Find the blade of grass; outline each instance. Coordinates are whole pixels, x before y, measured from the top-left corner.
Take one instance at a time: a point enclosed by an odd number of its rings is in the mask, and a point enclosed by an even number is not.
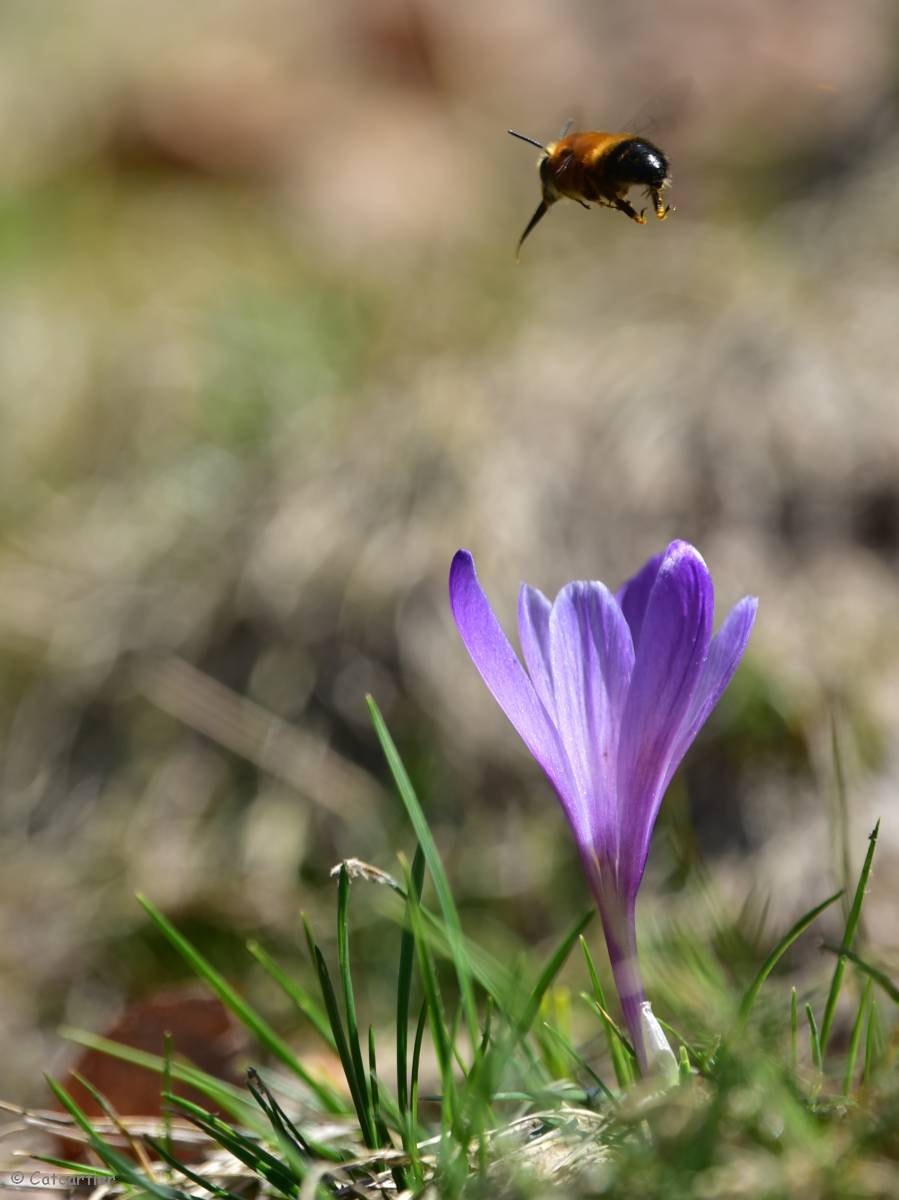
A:
[[[343,1114],[346,1110],[343,1101],[328,1085],[318,1080],[304,1068],[290,1048],[275,1032],[230,985],[224,978],[192,945],[145,896],[138,894],[137,899],[155,925],[195,971],[265,1048],[303,1081],[330,1114]]]
[[[155,1179],[152,1165],[140,1141],[133,1135],[123,1122],[120,1116],[102,1093],[86,1078],[81,1073],[72,1070],[72,1076],[95,1102],[129,1147],[146,1174],[150,1179]]]
[[[847,1097],[851,1095],[852,1086],[865,1016],[869,1006],[873,982],[869,977],[865,982],[851,1031],[847,1052],[843,1084],[843,1094]]]
[[[397,985],[396,1042],[397,1096],[400,1113],[406,1113],[408,1106],[408,1029],[413,969],[415,960],[415,946],[413,934],[408,926],[402,932]],[[417,900],[420,901],[423,885],[425,861],[420,843],[416,849],[410,874],[411,885],[415,890]],[[406,909],[408,917],[408,900]]]
[[[265,971],[284,992],[294,1004],[300,1013],[307,1018],[330,1049],[336,1050],[328,1021],[324,1012],[307,990],[294,981],[269,955],[259,943],[252,940],[247,943],[247,949]]]
[[[791,1066],[794,1077],[796,1076],[798,1069],[798,1011],[797,990],[795,986],[791,988],[790,1022],[791,1040]]]
[[[115,1181],[116,1173],[108,1168],[98,1166],[92,1163],[88,1166],[84,1163],[35,1153],[35,1154],[28,1153],[26,1158],[72,1172],[77,1178],[84,1180],[85,1176],[98,1177]]]
[[[839,859],[840,881],[844,890],[844,919],[849,919],[848,894],[851,873],[848,795],[839,736],[836,710],[832,708],[830,715],[831,735],[831,748],[833,764],[833,818],[831,828],[834,838],[838,840],[834,857]]]
[[[613,1030],[613,1026],[601,1015],[600,1017],[612,1064],[619,1087],[626,1088],[633,1080],[633,1072],[628,1059],[619,1039]],[[603,989],[585,938],[581,936],[580,940],[582,951],[584,955],[593,992],[593,996],[601,1014],[607,1009]]]
[[[689,1053],[686,1046],[682,1044],[679,1048],[678,1059],[678,1076],[679,1082],[683,1084],[691,1078],[692,1074],[692,1070]]]
[[[849,960],[876,983],[894,1003],[899,1004],[899,988],[883,971],[864,960],[859,955],[843,946],[835,946],[829,943],[824,943],[822,948],[834,954],[843,956]]]
[[[593,1090],[601,1093],[613,1104],[617,1105],[617,1101],[614,1095],[601,1078],[582,1056],[560,1032],[546,1022],[543,1027],[547,1033],[573,1061],[579,1069],[591,1078],[595,1086]]]
[[[256,1116],[254,1107],[249,1104],[243,1091],[232,1085],[208,1075],[198,1068],[175,1059],[171,1061],[170,1068],[173,1078],[200,1091],[214,1103],[237,1120],[253,1126]],[[102,1037],[67,1027],[59,1029],[61,1036],[74,1043],[157,1073],[162,1073],[165,1068],[165,1059],[161,1056],[118,1043]]]
[[[299,1179],[305,1179],[312,1165],[309,1149],[293,1123],[285,1119],[283,1112],[270,1095],[255,1069],[251,1067],[247,1072],[247,1081],[249,1090],[269,1121],[279,1150],[294,1175]]]
[[[823,1068],[822,1052],[818,1028],[812,1007],[808,1002],[805,1006],[805,1013],[809,1029],[809,1033],[811,1053],[813,1062],[817,1070],[821,1072]]]
[[[296,1172],[289,1162],[281,1161],[261,1145],[248,1138],[222,1120],[182,1097],[168,1094],[164,1100],[176,1108],[189,1121],[286,1196],[294,1198],[304,1174]]]
[[[315,963],[326,1011],[330,1021],[337,1051],[348,1085],[363,1139],[369,1148],[374,1148],[368,1123],[368,1109],[367,1094],[363,1092],[356,1074],[355,1063],[343,1027],[336,996],[324,958],[318,946],[314,944]]]
[[[586,993],[582,992],[581,997],[602,1020],[607,1022],[623,1050],[631,1062],[636,1062],[636,1053],[631,1043],[626,1037],[606,1009]]]
[[[373,725],[396,786],[424,855],[436,892],[445,923],[452,957],[456,972],[472,1051],[477,1047],[479,1039],[477,1015],[469,961],[465,949],[460,920],[435,842],[410,779],[374,698],[368,695],[367,702]]]
[[[815,919],[843,894],[841,889],[804,914],[774,947],[764,961],[756,976],[744,995],[739,1010],[739,1022],[742,1026],[748,1017],[763,985],[781,957]]]
[[[149,1135],[145,1135],[144,1140],[149,1147],[170,1167],[201,1188],[222,1200],[243,1200],[240,1196],[219,1185],[214,1183],[199,1173],[192,1170],[178,1159],[164,1143],[161,1139],[156,1139]]]
[[[380,1095],[380,1088],[378,1079],[375,1038],[374,1029],[370,1025],[368,1035],[369,1075],[369,1084],[372,1101],[373,1118],[381,1147],[393,1148],[390,1136],[381,1112]],[[390,1172],[396,1186],[398,1194],[402,1194],[407,1188],[405,1173],[402,1167],[398,1165],[392,1165]]]
[[[163,1041],[163,1069],[161,1081],[161,1093],[173,1092],[172,1073],[173,1049],[173,1041],[171,1033],[166,1030]],[[170,1114],[166,1108],[163,1112],[163,1142],[171,1154],[172,1148],[172,1135]]]
[[[89,1119],[64,1088],[49,1076],[45,1076],[46,1081],[57,1100],[69,1113],[88,1138],[92,1148],[115,1174],[118,1181],[128,1183],[160,1200],[188,1200],[187,1193],[159,1183],[143,1174],[135,1168],[131,1160],[111,1146],[97,1133]]]
[[[450,1126],[455,1123],[455,1101],[452,1069],[453,1057],[453,1045],[445,1019],[442,999],[428,944],[425,936],[421,912],[410,877],[411,873],[407,862],[401,858],[406,879],[410,921],[415,944],[420,980],[427,1010],[436,1055],[441,1074],[443,1097],[443,1110]],[[417,1063],[412,1064],[417,1070]]]
[[[409,1109],[406,1115],[406,1125],[404,1129],[404,1146],[410,1158],[410,1162],[416,1183],[420,1187],[423,1182],[423,1176],[418,1141],[418,1102],[420,1063],[424,1032],[427,1016],[427,1001],[423,1000],[419,1013],[413,1045],[413,1050],[410,1074],[410,1098]]]
[[[868,839],[869,843],[864,862],[857,883],[853,899],[846,921],[841,946],[847,950],[851,949],[861,915],[866,890],[871,871],[880,825],[879,819]],[[837,957],[821,1024],[821,1043],[822,1055],[826,1052],[828,1042],[845,971],[846,955],[842,953]]]
[[[302,1153],[311,1158],[323,1158],[334,1163],[344,1163],[347,1157],[345,1153],[323,1144],[302,1133],[288,1116],[277,1100],[272,1090],[262,1078],[258,1070],[254,1066],[247,1069],[248,1086],[252,1083],[252,1090],[257,1103],[269,1117],[271,1123],[281,1122],[288,1131],[292,1139],[296,1141]],[[270,1109],[274,1112],[275,1122],[267,1111]]]
[[[519,1036],[526,1036],[539,1012],[541,1003],[546,993],[574,946],[593,917],[595,910],[590,909],[579,918],[564,937],[546,963],[537,980],[526,1003],[518,1024]]]
[[[657,1017],[658,1023],[673,1042],[678,1043],[687,1053],[689,1058],[698,1065],[705,1065],[707,1061],[705,1055],[689,1040],[683,1034],[680,1030],[664,1019]]]
[[[246,1074],[248,1089],[268,1120],[276,1134],[292,1144],[296,1153],[300,1156],[304,1171],[309,1166],[305,1160],[313,1157],[311,1149],[305,1139],[274,1098],[254,1067],[249,1067]]]
[[[876,1067],[876,1060],[879,1056],[880,1046],[880,1039],[879,1016],[876,1001],[873,994],[869,1001],[865,1041],[865,1052],[862,1076],[863,1085],[867,1085],[870,1081]]]
[[[346,864],[342,863],[340,867],[338,886],[337,933],[338,947],[338,961],[343,993],[346,1024],[346,1035],[363,1111],[359,1113],[367,1146],[377,1147],[378,1139],[360,1043],[349,955],[349,923],[348,912],[350,884]]]

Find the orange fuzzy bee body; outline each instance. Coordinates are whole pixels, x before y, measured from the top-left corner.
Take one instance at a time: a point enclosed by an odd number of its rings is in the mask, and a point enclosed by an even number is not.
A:
[[[587,207],[592,203],[617,209],[639,224],[645,224],[644,210],[638,213],[627,200],[631,187],[642,186],[651,200],[658,219],[663,220],[670,211],[662,199],[662,190],[670,185],[669,163],[663,151],[646,139],[628,132],[616,133],[598,131],[566,132],[556,141],[543,146],[535,140],[509,130],[511,134],[539,147],[542,151],[538,165],[542,188],[542,200],[517,244],[519,251],[524,240],[553,204],[561,198],[569,198]]]

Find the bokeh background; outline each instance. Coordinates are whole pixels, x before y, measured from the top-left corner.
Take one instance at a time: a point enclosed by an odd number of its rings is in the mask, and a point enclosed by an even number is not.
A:
[[[496,949],[515,939],[540,950],[586,903],[570,840],[550,791],[483,688],[450,623],[445,580],[453,551],[465,544],[509,629],[521,578],[552,592],[572,577],[619,582],[675,535],[695,540],[711,565],[722,608],[751,591],[762,603],[748,661],[674,786],[656,835],[641,919],[651,929],[658,906],[689,905],[689,877],[705,862],[725,903],[771,897],[768,930],[834,889],[847,830],[855,862],[876,814],[885,820],[867,921],[881,961],[895,962],[899,687],[899,14],[888,0],[550,2],[222,0],[123,5],[119,0],[6,0],[0,9],[0,727],[3,743],[0,807],[0,1095],[32,1104],[45,1099],[40,1071],[67,1063],[60,1023],[100,1030],[123,1003],[184,977],[132,898],[146,891],[300,1047],[305,1035],[242,946],[251,934],[300,973],[299,909],[307,910],[326,941],[333,917],[332,863],[354,854],[391,871],[412,842],[367,720],[364,693],[378,698],[417,782],[469,927]],[[514,244],[539,198],[533,152],[505,135],[508,125],[548,140],[571,114],[586,128],[646,127],[673,160],[675,215],[641,229],[614,213],[558,204],[514,262]],[[394,963],[390,927],[355,947],[374,1019]],[[847,779],[848,815],[834,819],[833,723]],[[357,929],[379,919],[359,891]]]

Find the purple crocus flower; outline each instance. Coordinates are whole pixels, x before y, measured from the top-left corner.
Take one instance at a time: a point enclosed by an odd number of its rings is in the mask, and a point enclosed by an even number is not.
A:
[[[584,869],[599,909],[624,1019],[645,1072],[665,1041],[645,999],[636,956],[635,905],[660,804],[672,776],[733,675],[749,640],[758,600],[747,596],[734,607],[716,636],[712,636],[714,599],[711,575],[697,549],[683,541],[674,541],[614,594],[599,582],[572,582],[563,588],[552,605],[540,591],[522,584],[517,622],[526,671],[505,635],[479,583],[471,554],[463,549],[454,556],[449,579],[452,613],[466,648],[492,694],[552,783],[574,834]]]

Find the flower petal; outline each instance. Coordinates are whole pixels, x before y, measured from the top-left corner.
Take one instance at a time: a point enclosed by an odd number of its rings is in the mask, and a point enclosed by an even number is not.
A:
[[[471,554],[466,550],[459,550],[453,559],[449,580],[450,600],[454,619],[465,646],[488,688],[552,783],[565,804],[571,793],[567,763],[556,731],[532,683],[505,635],[479,583]]]
[[[624,713],[618,767],[622,856],[619,865],[619,885],[635,894],[645,865],[650,837],[668,777],[668,767],[697,688],[710,643],[714,601],[712,579],[701,556],[690,544],[676,540],[667,548],[646,604],[631,684]]]
[[[560,592],[552,608],[549,623],[549,641],[552,677],[556,708],[556,725],[567,756],[577,801],[577,814],[570,817],[580,838],[588,838],[591,849],[605,858],[617,856],[618,814],[616,779],[621,721],[635,658],[630,631],[616,600],[603,584],[596,582],[572,582]]]
[[[522,583],[519,595],[518,622],[520,643],[530,678],[547,712],[555,721],[555,703],[550,661],[549,640],[550,601],[539,590]]]
[[[630,628],[635,648],[639,645],[640,635],[651,591],[664,557],[664,552],[650,558],[638,572],[620,588],[616,594],[616,598],[622,610]]]
[[[663,791],[729,683],[743,655],[753,627],[759,602],[756,597],[746,597],[735,606],[713,639],[689,709],[679,732],[667,773]]]

